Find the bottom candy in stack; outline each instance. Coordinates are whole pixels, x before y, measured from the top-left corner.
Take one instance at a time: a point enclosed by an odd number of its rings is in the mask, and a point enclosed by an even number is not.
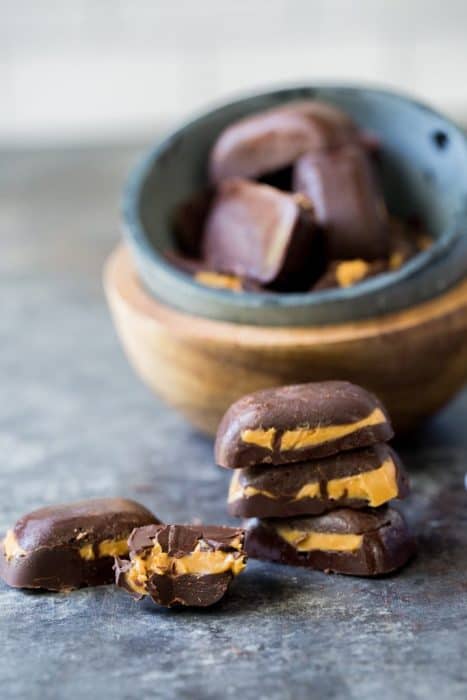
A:
[[[249,557],[344,574],[370,576],[388,573],[402,567],[414,553],[415,545],[403,516],[386,504],[393,499],[406,497],[408,490],[408,480],[398,457],[386,442],[394,435],[386,411],[377,399],[360,387],[344,382],[321,382],[261,391],[244,397],[230,407],[219,426],[215,449],[217,464],[234,470],[228,497],[228,509],[233,516],[248,518],[246,547]]]

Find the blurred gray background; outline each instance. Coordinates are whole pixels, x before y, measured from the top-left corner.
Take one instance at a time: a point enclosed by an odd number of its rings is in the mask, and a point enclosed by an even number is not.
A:
[[[128,141],[136,137],[144,139],[214,100],[220,100],[238,91],[288,81],[328,79],[382,83],[417,95],[466,124],[467,120],[467,90],[464,83],[467,72],[467,0],[243,0],[136,0],[124,2],[107,0],[0,0],[0,84],[2,88],[0,115],[0,147]]]

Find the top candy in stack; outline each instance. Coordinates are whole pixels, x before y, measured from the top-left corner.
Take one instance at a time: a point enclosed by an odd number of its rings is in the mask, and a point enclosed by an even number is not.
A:
[[[328,381],[263,390],[242,398],[230,407],[219,426],[215,447],[216,464],[234,470],[228,500],[229,513],[236,516],[265,519],[251,526],[249,538],[251,556],[363,575],[382,573],[400,566],[412,551],[411,541],[401,516],[384,505],[392,499],[404,497],[408,491],[407,477],[395,452],[386,444],[393,432],[387,412],[377,398],[362,388],[343,381]],[[362,539],[366,527],[373,534],[381,529],[379,547],[385,556],[377,562],[362,555],[364,545],[375,551],[376,543]],[[354,550],[347,550],[347,535],[358,539],[359,546]],[[383,531],[389,534],[392,549],[388,549],[382,537]]]
[[[201,284],[238,291],[315,291],[326,288],[351,286],[369,277],[398,267],[419,251],[417,232],[404,222],[389,217],[375,163],[376,141],[364,132],[340,109],[320,101],[308,100],[290,103],[248,116],[226,127],[213,144],[207,165],[209,189],[180,204],[176,212],[174,226],[180,255],[171,251],[167,254],[171,262],[195,277]]]
[[[360,387],[343,381],[328,381],[317,383],[301,384],[260,391],[243,397],[230,407],[219,426],[215,447],[216,462],[221,466],[234,469],[248,467],[257,464],[280,465],[328,456],[346,450],[364,447],[387,441],[393,437],[393,430],[387,413],[376,397]]]

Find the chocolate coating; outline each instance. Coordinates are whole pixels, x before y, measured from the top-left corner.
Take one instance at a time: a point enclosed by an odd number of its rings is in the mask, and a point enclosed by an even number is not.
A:
[[[99,556],[98,545],[105,540],[117,541],[126,539],[135,527],[160,522],[148,509],[133,501],[120,498],[95,499],[62,505],[45,507],[27,514],[18,520],[12,531],[21,552],[18,556],[7,558],[3,541],[0,553],[0,575],[11,587],[38,588],[58,591],[111,583],[114,579],[113,568],[114,556]],[[87,545],[92,558],[83,558],[79,551]]]
[[[192,553],[198,543],[202,540],[207,546],[206,551],[214,551],[237,552],[231,543],[239,538],[243,542],[244,532],[241,528],[209,525],[177,525],[152,524],[134,529],[128,540],[130,555],[137,554],[157,543],[161,546],[162,551],[171,556],[179,557]]]
[[[308,153],[300,157],[295,164],[293,178],[293,189],[306,195],[313,203],[317,222],[326,229],[326,247],[330,259],[348,259],[361,258],[365,260],[374,260],[387,257],[389,250],[389,220],[382,192],[366,151],[358,145],[352,144],[335,150]]]
[[[246,538],[246,547],[248,555],[253,558],[335,573],[360,576],[376,576],[386,574],[401,568],[415,553],[415,542],[410,533],[403,517],[399,512],[386,506],[375,509],[359,510],[345,509],[335,510],[325,515],[309,518],[302,518],[280,521],[304,531],[363,535],[362,544],[356,551],[324,551],[316,550],[301,552],[278,535],[274,527],[274,521],[264,521],[254,520],[249,523]]]
[[[315,269],[321,266],[320,232],[316,228],[311,208],[306,199],[283,192],[269,186],[233,178],[221,184],[206,222],[202,248],[204,261],[209,269],[238,275],[278,289],[307,288],[307,283],[316,277]]]
[[[134,530],[129,539],[130,561],[117,558],[115,568],[117,585],[135,595],[135,590],[131,587],[126,576],[132,567],[132,561],[138,557],[147,558],[157,542],[162,552],[176,558],[186,557],[195,551],[210,552],[220,551],[233,555],[234,559],[246,559],[243,547],[245,534],[243,529],[217,526],[163,525],[152,525]],[[145,594],[150,595],[154,602],[167,607],[178,605],[204,607],[213,605],[225,595],[234,576],[231,570],[213,574],[208,573],[198,574],[177,574],[172,568],[163,573],[152,572],[142,584]]]
[[[368,506],[367,500],[351,498],[346,493],[338,499],[329,498],[327,487],[329,480],[352,476],[380,468],[388,460],[392,460],[395,467],[397,490],[397,498],[403,499],[409,492],[409,484],[407,475],[396,453],[386,443],[342,453],[326,458],[282,466],[269,466],[259,465],[238,471],[239,483],[243,489],[248,487],[271,494],[273,498],[260,494],[241,497],[228,502],[228,511],[233,516],[247,518],[287,518],[303,515],[319,515],[337,508],[364,508]],[[302,487],[311,483],[319,484],[319,494],[315,497],[308,497],[297,499],[296,495]]]
[[[213,200],[214,191],[209,188],[195,193],[177,206],[174,211],[173,218],[173,228],[176,245],[181,253],[189,258],[199,258],[201,253],[201,246],[203,230],[208,212]]]
[[[285,464],[328,456],[342,451],[368,446],[389,440],[393,435],[393,430],[388,416],[380,401],[372,394],[361,387],[344,381],[327,381],[286,386],[258,391],[243,397],[231,405],[220,422],[215,443],[215,460],[219,466],[235,469],[261,464]],[[285,431],[299,429],[305,426],[311,430],[357,422],[366,418],[377,408],[384,416],[383,422],[358,429],[344,436],[299,449],[280,449],[281,439]],[[272,449],[244,442],[241,436],[245,430],[267,429],[276,429]]]
[[[172,576],[153,574],[148,584],[148,592],[154,602],[165,607],[179,606],[206,607],[212,606],[221,600],[227,592],[233,577],[229,571],[221,574],[191,575]]]
[[[215,143],[210,156],[209,169],[211,181],[215,183],[233,177],[257,178],[265,174],[280,170],[292,164],[304,152],[333,148],[351,142],[358,141],[359,133],[355,125],[345,113],[332,105],[317,101],[309,100],[293,102],[246,117],[232,124],[222,131]]]

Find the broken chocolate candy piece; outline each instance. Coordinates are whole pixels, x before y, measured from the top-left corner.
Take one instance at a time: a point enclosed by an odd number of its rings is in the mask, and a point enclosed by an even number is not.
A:
[[[237,517],[284,518],[302,515],[318,515],[337,508],[345,507],[358,508],[380,506],[392,499],[405,497],[408,492],[408,478],[395,452],[386,443],[345,452],[323,459],[280,466],[258,465],[234,472],[228,498],[228,509],[230,514]]]
[[[228,409],[219,426],[215,444],[215,460],[218,465],[228,468],[242,468],[258,464],[283,464],[308,460],[335,454],[341,451],[363,447],[389,440],[394,435],[388,415],[378,399],[363,388],[344,381],[323,382],[293,385],[259,391],[242,397]]]
[[[322,290],[339,287],[342,288],[353,286],[368,278],[387,271],[389,263],[385,260],[366,261],[361,259],[353,259],[355,260],[334,261],[330,264],[325,272],[312,287],[312,291]]]
[[[402,567],[415,553],[415,543],[401,514],[392,508],[384,506],[377,509],[357,510],[343,508],[317,517],[275,520],[253,521],[247,527],[246,546],[248,557],[330,572],[360,576],[375,576],[389,573]]]
[[[293,102],[248,116],[232,124],[222,131],[215,143],[211,152],[209,166],[210,178],[213,184],[232,177],[255,178],[280,170],[291,165],[304,152],[334,148],[359,140],[360,135],[355,125],[349,117],[339,109],[329,104],[317,101],[310,100]]]
[[[186,200],[180,203],[175,209],[173,219],[173,228],[175,241],[181,253],[189,258],[199,258],[201,251],[202,236],[206,218],[214,196],[214,191],[211,189],[206,189],[194,194]]]
[[[244,530],[236,528],[213,526],[169,525],[153,525],[137,529],[133,532],[128,542],[130,549],[130,560],[116,559],[116,583],[138,597],[149,595],[158,604],[169,607],[175,605],[206,607],[215,604],[224,596],[233,578],[243,570],[246,564],[246,556],[244,552]]]
[[[315,226],[312,209],[305,197],[297,197],[265,185],[234,179],[222,183],[207,220],[203,242],[203,259],[208,269],[244,277],[278,289],[307,287],[307,281],[316,276],[315,268],[322,265],[320,234]]]
[[[118,498],[88,500],[70,504],[46,507],[32,512],[20,518],[12,529],[8,531],[1,545],[0,558],[0,575],[11,587],[38,588],[59,591],[112,583],[114,579],[113,567],[114,557],[128,553],[127,539],[133,528],[160,522],[149,510],[134,501]]]
[[[317,222],[325,228],[327,254],[332,259],[348,259],[361,258],[365,260],[373,260],[387,257],[389,250],[389,232],[388,215],[382,192],[367,154],[362,147],[353,144],[331,151],[324,151],[304,154],[294,165],[293,189],[306,195],[312,201]]]

